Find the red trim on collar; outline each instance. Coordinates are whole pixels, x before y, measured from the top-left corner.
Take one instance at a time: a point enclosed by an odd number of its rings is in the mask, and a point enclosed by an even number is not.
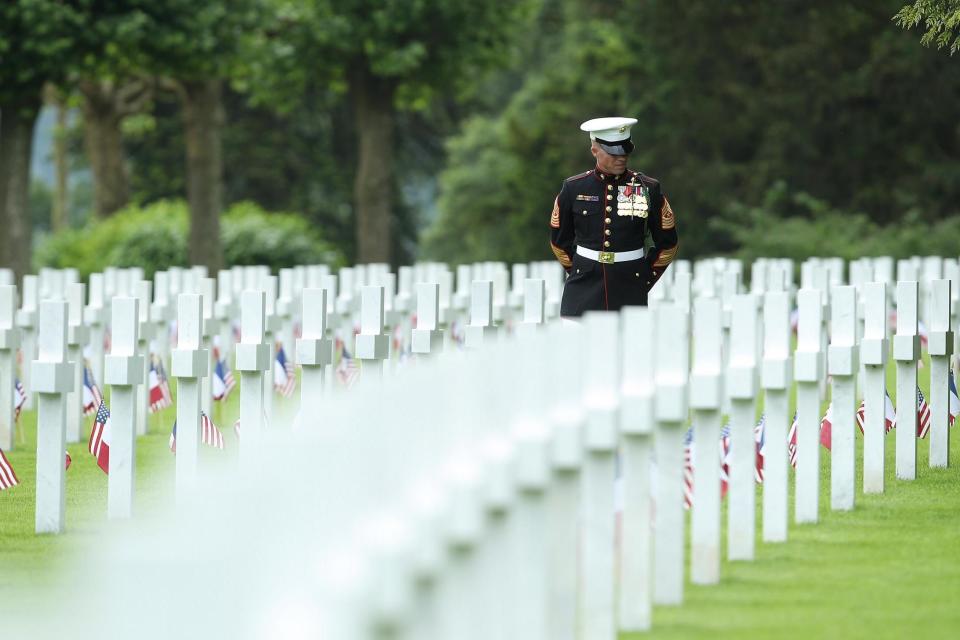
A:
[[[626,167],[622,174],[617,175],[611,174],[607,174],[600,170],[598,166],[594,166],[593,173],[595,178],[601,181],[616,181],[617,178],[635,177],[638,173],[627,168]]]

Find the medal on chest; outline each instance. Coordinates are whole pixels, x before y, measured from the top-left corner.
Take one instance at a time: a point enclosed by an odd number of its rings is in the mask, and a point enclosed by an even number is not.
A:
[[[630,182],[626,185],[618,186],[617,205],[617,211],[619,216],[629,216],[643,218],[647,218],[649,206],[648,197],[649,190],[636,180],[636,178],[631,178]]]

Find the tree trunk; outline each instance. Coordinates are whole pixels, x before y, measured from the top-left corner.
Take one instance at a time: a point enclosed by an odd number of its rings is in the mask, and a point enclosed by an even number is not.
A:
[[[69,173],[66,136],[68,127],[67,108],[62,96],[58,90],[53,89],[54,104],[56,109],[56,120],[57,124],[54,137],[54,155],[56,178],[56,184],[51,221],[51,228],[54,233],[69,227],[68,216],[68,183]]]
[[[225,118],[222,100],[222,80],[182,81],[182,95],[184,110],[187,174],[187,193],[190,212],[189,257],[191,264],[206,266],[212,276],[223,266],[223,257],[220,239],[220,215],[222,208],[223,181],[222,130]]]
[[[98,218],[108,217],[126,205],[129,200],[128,177],[122,138],[121,125],[125,113],[119,107],[116,94],[118,90],[113,83],[90,80],[79,83],[83,95],[82,108],[84,120],[84,146],[92,170],[94,194],[94,209]]]
[[[394,139],[395,129],[393,105],[395,87],[392,81],[376,77],[369,72],[366,63],[353,64],[354,71],[349,76],[349,88],[354,105],[359,146],[358,163],[354,186],[354,200],[357,240],[356,263],[391,262],[392,248],[391,224],[393,215],[394,165]]]
[[[0,105],[0,229],[0,266],[13,269],[18,280],[30,270],[32,244],[32,223],[29,207],[29,188],[33,130],[41,105],[41,92],[39,87],[34,95],[18,101]]]

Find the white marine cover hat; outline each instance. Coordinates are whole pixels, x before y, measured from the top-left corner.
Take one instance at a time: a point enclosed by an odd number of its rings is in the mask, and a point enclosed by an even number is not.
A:
[[[592,119],[584,122],[580,125],[581,130],[588,132],[590,136],[603,150],[612,155],[626,155],[633,151],[634,146],[631,140],[630,128],[639,121],[635,118],[621,117],[604,117]]]

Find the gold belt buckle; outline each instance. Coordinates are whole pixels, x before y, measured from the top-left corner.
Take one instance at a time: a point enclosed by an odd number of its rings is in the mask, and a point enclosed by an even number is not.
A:
[[[615,252],[600,251],[598,262],[605,264],[613,264],[615,261]]]

